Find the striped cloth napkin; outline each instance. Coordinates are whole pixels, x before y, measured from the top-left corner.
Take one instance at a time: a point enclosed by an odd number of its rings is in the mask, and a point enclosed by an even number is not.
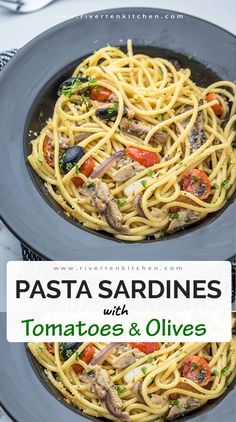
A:
[[[17,49],[13,49],[11,50],[10,50],[0,53],[0,71],[1,71],[8,61],[16,54],[18,50]]]

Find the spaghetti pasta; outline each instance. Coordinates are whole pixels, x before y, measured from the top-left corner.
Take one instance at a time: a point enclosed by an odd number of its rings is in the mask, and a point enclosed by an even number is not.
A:
[[[171,233],[197,222],[222,208],[235,191],[236,181],[235,125],[236,117],[236,85],[229,81],[219,81],[205,88],[197,86],[191,78],[190,69],[177,68],[170,60],[133,53],[132,43],[129,39],[126,54],[116,47],[108,46],[100,49],[80,63],[69,80],[62,84],[52,117],[32,144],[32,152],[28,159],[35,172],[44,180],[49,193],[64,210],[67,215],[83,224],[85,228],[105,231],[122,240],[137,241],[154,236],[158,239],[165,233]]]
[[[139,422],[171,420],[204,405],[209,401],[219,397],[223,394],[236,375],[236,336],[234,335],[229,343],[112,343],[108,344],[102,343],[29,343],[28,346],[32,354],[43,367],[49,380],[64,397],[67,402],[82,410],[88,415],[114,420],[135,421]]]

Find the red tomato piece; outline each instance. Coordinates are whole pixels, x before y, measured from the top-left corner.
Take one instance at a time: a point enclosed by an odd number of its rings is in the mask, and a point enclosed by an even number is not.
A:
[[[158,163],[159,161],[159,159],[156,153],[151,151],[149,151],[131,146],[129,146],[126,148],[126,152],[128,156],[139,163],[147,168],[152,166]]]
[[[160,343],[155,342],[134,342],[129,344],[131,345],[131,346],[136,348],[142,352],[146,354],[149,354],[160,349]]]
[[[191,380],[202,387],[207,385],[209,383],[211,376],[211,374],[209,366],[206,360],[203,358],[196,355],[193,355],[188,357],[184,359],[183,364],[183,377],[187,378]]]
[[[50,354],[54,355],[54,343],[50,342],[45,342],[44,344],[46,349]]]
[[[79,171],[87,177],[89,177],[93,170],[95,165],[95,162],[93,158],[91,157],[89,157],[82,165]],[[76,187],[81,186],[83,185],[84,181],[79,177],[73,177],[72,180],[74,184]]]
[[[104,102],[108,101],[111,96],[113,93],[112,91],[104,87],[100,86],[95,86],[90,90],[89,97],[93,100],[97,101]]]
[[[183,190],[192,194],[196,196],[200,199],[202,200],[207,199],[210,194],[211,189],[211,185],[209,180],[208,177],[205,172],[198,169],[193,169],[186,171],[183,175]]]
[[[46,161],[46,162],[49,166],[53,168],[54,166],[54,149],[51,143],[50,137],[46,136],[43,144],[43,149],[44,157]]]
[[[213,105],[212,108],[216,115],[220,117],[221,116],[223,112],[223,108],[219,100],[219,96],[216,94],[212,92],[213,93],[209,93],[206,98],[207,102],[210,102],[214,100],[218,100],[218,104]]]
[[[90,344],[83,350],[80,356],[80,359],[84,361],[87,364],[89,364],[93,358],[95,353],[95,347],[91,344]],[[84,369],[82,365],[76,363],[72,365],[72,367],[76,374],[82,373]]]

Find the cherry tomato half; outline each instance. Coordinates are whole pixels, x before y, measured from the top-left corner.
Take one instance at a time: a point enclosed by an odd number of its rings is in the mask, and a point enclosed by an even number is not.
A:
[[[210,195],[211,187],[210,182],[205,172],[198,169],[193,169],[186,171],[183,175],[183,190],[192,194],[196,196],[200,199],[202,200],[206,199]]]
[[[206,98],[207,102],[210,102],[214,100],[218,100],[218,104],[213,105],[212,108],[216,115],[220,117],[221,116],[223,112],[223,108],[219,100],[219,96],[216,94],[212,92],[213,93],[209,93]]]
[[[89,364],[93,358],[95,353],[95,347],[91,344],[90,344],[83,350],[80,356],[80,359],[84,361],[87,364]],[[82,373],[84,369],[82,365],[76,363],[72,365],[72,367],[76,374]]]
[[[209,383],[211,376],[211,374],[209,366],[206,360],[203,358],[196,355],[193,355],[188,357],[184,359],[183,364],[183,377],[187,378],[191,380],[201,386],[205,386]]]
[[[53,168],[54,166],[54,149],[51,143],[50,137],[46,136],[43,144],[43,149],[44,157],[46,161],[46,162],[49,166]]]
[[[112,91],[104,87],[100,86],[95,86],[90,90],[89,97],[93,100],[97,101],[104,102],[108,101],[111,96],[113,93]]]
[[[129,157],[136,161],[140,164],[147,168],[150,167],[159,162],[159,159],[156,153],[142,149],[130,146],[129,145],[126,149],[126,152]]]
[[[131,346],[136,348],[142,352],[146,354],[149,354],[160,349],[160,343],[155,342],[134,342],[129,344],[131,345]]]
[[[82,165],[79,171],[87,177],[89,177],[93,170],[95,165],[95,162],[93,158],[91,157],[89,157]],[[83,185],[84,181],[79,177],[74,177],[73,176],[72,181],[76,187],[81,186]]]

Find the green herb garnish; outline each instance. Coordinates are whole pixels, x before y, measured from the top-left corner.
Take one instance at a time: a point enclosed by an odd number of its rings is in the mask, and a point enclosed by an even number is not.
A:
[[[170,215],[172,216],[170,216],[172,220],[176,220],[174,219],[178,220],[179,218],[179,213],[177,212],[174,213]]]
[[[72,97],[74,89],[79,88],[81,85],[82,84],[80,80],[76,79],[72,82],[72,84],[67,86],[63,86],[62,89],[62,94],[64,94],[64,95],[69,97],[70,98]]]
[[[116,202],[118,206],[122,206],[126,204],[126,200],[123,198],[118,198],[116,201]]]
[[[224,375],[228,372],[229,368],[229,366],[224,367],[221,371],[221,374]]]
[[[219,189],[219,185],[216,183],[214,183],[211,187],[211,188],[217,190],[215,189]]]
[[[40,156],[37,157],[37,162],[39,162],[42,166],[43,162],[43,158]]]
[[[41,111],[39,114],[40,119],[42,116],[43,118],[44,113]]]
[[[87,371],[87,375],[90,375],[91,376],[95,374],[95,371],[92,369],[91,369]]]
[[[77,176],[79,173],[79,171],[78,162],[75,167],[75,172]]]
[[[76,354],[75,359],[77,363],[79,359],[79,357],[78,350],[77,352],[76,350]]]
[[[94,188],[95,186],[96,185],[92,182],[88,182],[90,183],[87,183],[86,187],[90,188]]]
[[[116,385],[116,389],[119,394],[123,393],[126,389],[126,388],[127,387],[118,385],[117,387]]]
[[[96,83],[97,81],[97,79],[95,78],[90,78],[89,77],[88,82],[90,85]]]
[[[154,359],[153,356],[149,356],[147,359],[147,363],[151,363],[150,364],[152,363]]]
[[[45,347],[41,344],[37,345],[37,347],[39,350],[43,350],[44,348]]]
[[[226,178],[221,184],[221,186],[224,190],[229,182]]]
[[[147,171],[147,175],[151,177],[153,176],[153,171],[150,167]]]
[[[196,370],[198,368],[198,364],[194,362],[195,363],[192,363],[191,369],[194,370]]]
[[[176,400],[170,400],[170,404],[173,406],[179,406],[179,400],[175,399]]]
[[[66,170],[68,170],[68,171],[72,169],[73,168],[73,164],[71,163],[67,163],[66,166]]]
[[[142,367],[141,370],[143,373],[144,374],[146,374],[147,370],[147,367]]]
[[[141,183],[144,188],[146,188],[147,184],[147,181],[146,180],[142,180]]]
[[[119,104],[118,103],[114,103],[114,105],[107,110],[108,114],[112,114],[114,111],[118,111],[119,107]]]
[[[212,374],[215,376],[218,376],[219,375],[219,371],[218,370],[214,370]]]
[[[70,349],[69,348],[66,352],[66,356],[69,358],[73,355],[73,351]]]

